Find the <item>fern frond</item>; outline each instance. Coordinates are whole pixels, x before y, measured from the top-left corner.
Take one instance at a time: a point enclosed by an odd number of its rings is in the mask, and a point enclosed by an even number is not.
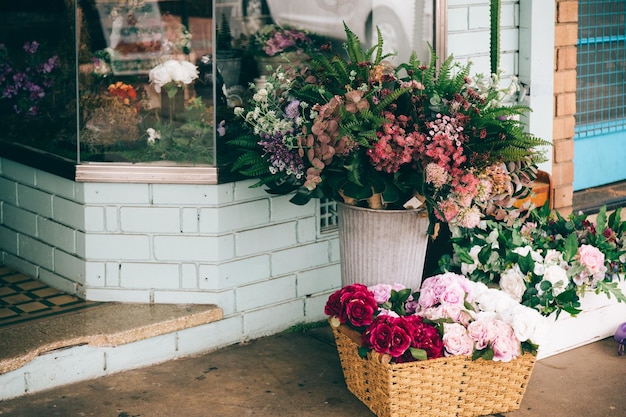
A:
[[[345,32],[347,36],[346,50],[349,58],[353,64],[357,64],[366,60],[365,55],[358,36],[351,31],[345,22],[343,22]]]

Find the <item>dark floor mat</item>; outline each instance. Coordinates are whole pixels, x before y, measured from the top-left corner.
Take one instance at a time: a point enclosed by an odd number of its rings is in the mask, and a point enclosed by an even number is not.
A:
[[[43,319],[100,305],[102,303],[86,301],[48,286],[42,282],[29,277],[4,266],[0,266],[0,328],[35,320]]]

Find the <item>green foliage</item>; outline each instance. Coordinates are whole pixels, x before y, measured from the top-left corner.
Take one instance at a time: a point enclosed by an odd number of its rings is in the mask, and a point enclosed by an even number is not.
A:
[[[609,298],[613,297],[619,302],[626,302],[626,298],[619,289],[618,283],[624,271],[623,259],[626,254],[626,235],[620,211],[613,212],[607,219],[606,207],[601,208],[593,225],[585,214],[573,214],[565,218],[547,205],[531,211],[523,218],[512,224],[488,219],[481,228],[470,229],[452,228],[452,252],[440,258],[439,265],[441,271],[464,272],[470,279],[490,285],[499,285],[503,276],[516,276],[525,287],[521,296],[521,303],[536,309],[546,316],[553,313],[558,317],[562,311],[574,316],[581,312],[580,298],[591,289],[597,293],[603,293]],[[580,260],[580,249],[584,245],[591,245],[603,254],[606,271],[602,279],[591,277],[586,265]],[[548,268],[561,268],[562,272],[558,274],[552,269],[548,278]]]

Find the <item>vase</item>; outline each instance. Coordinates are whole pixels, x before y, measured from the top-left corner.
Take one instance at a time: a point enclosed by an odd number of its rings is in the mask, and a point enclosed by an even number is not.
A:
[[[375,210],[342,203],[338,203],[338,223],[341,265],[342,286],[359,283],[369,286],[381,283],[399,283],[414,290],[420,289],[429,237],[428,232],[429,220],[424,210]]]
[[[220,57],[219,54],[216,61],[217,69],[221,73],[226,89],[227,89],[240,84],[240,77],[242,58],[240,57]]]

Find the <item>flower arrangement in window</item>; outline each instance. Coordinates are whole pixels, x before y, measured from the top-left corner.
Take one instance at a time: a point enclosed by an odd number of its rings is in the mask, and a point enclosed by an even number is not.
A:
[[[36,116],[41,113],[41,107],[49,97],[51,89],[59,72],[60,59],[58,55],[45,56],[39,51],[40,43],[36,41],[24,42],[22,49],[25,55],[20,59],[11,56],[6,44],[0,44],[0,100],[8,103],[14,113],[29,116]]]
[[[302,52],[311,48],[314,44],[314,36],[309,32],[285,26],[273,24],[268,24],[260,27],[258,31],[253,34],[250,40],[250,48],[253,55],[265,55],[270,57],[289,52]]]
[[[626,298],[616,285],[625,271],[626,253],[626,223],[621,218],[620,208],[607,216],[605,206],[597,214],[595,222],[590,221],[587,215],[573,213],[565,218],[547,206],[529,212],[529,217],[509,223],[492,220],[483,221],[475,229],[452,228],[452,254],[442,256],[440,266],[443,270],[462,273],[472,280],[498,286],[516,300],[546,315],[554,314],[558,317],[563,311],[573,316],[581,312],[579,299],[588,291],[603,293],[609,298],[615,297],[618,302],[626,302]]]
[[[368,50],[363,49],[358,38],[347,28],[347,57],[311,52],[311,59],[287,70],[280,69],[269,78],[266,86],[257,90],[249,106],[235,110],[251,127],[252,135],[231,142],[244,150],[233,168],[245,175],[258,178],[257,186],[266,186],[269,192],[281,194],[294,193],[291,201],[299,205],[320,197],[376,209],[400,209],[409,204],[412,208],[422,204],[427,208],[432,226],[439,221],[474,228],[484,215],[499,213],[529,191],[528,186],[536,176],[536,165],[543,157],[539,147],[548,143],[525,132],[519,117],[529,109],[519,104],[503,105],[506,92],[481,77],[469,78],[470,65],[461,66],[449,56],[438,70],[434,54],[429,65],[423,65],[413,56],[410,61],[395,67],[384,59],[381,36],[376,46]]]
[[[503,292],[454,273],[445,273],[425,279],[418,293],[400,285],[380,284],[369,287],[359,284],[345,286],[331,295],[326,303],[325,310],[332,326],[347,325],[361,334],[361,347],[358,352],[363,358],[370,350],[386,356],[390,362],[400,363],[432,359],[444,356],[464,355],[472,358],[508,362],[527,352],[536,353],[538,346],[532,341],[542,316],[535,310],[520,304]]]

